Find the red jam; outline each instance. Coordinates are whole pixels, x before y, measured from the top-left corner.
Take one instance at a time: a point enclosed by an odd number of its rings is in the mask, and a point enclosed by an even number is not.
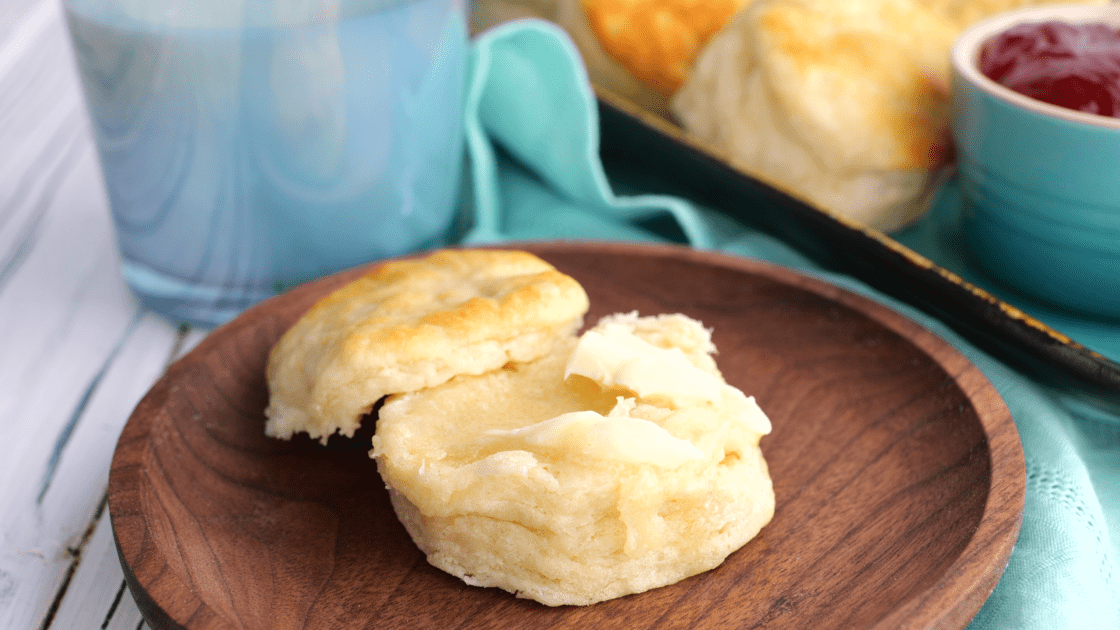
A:
[[[991,39],[983,46],[980,56],[980,71],[991,79],[1017,92],[1038,100],[1071,109],[1105,116],[1120,117],[1120,29],[1103,24],[1073,24],[1051,21],[1016,26]]]

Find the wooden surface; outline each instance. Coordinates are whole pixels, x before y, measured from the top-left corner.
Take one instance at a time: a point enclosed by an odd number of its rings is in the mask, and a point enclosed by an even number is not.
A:
[[[583,283],[593,304],[588,321],[615,311],[683,312],[714,328],[719,363],[729,382],[756,396],[775,427],[762,444],[775,484],[778,511],[762,533],[718,568],[668,587],[584,608],[547,608],[494,589],[472,588],[428,565],[395,518],[368,451],[371,425],[353,439],[333,438],[326,448],[303,438],[284,443],[263,436],[264,362],[272,342],[316,299],[351,276],[328,278],[273,299],[214,332],[168,371],[142,401],[122,432],[110,471],[108,506],[130,588],[154,628],[575,628],[580,627],[963,628],[994,587],[1016,540],[1023,506],[1024,463],[1011,416],[982,374],[948,344],[887,308],[806,277],[755,262],[681,249],[614,245],[539,245],[531,248]]]

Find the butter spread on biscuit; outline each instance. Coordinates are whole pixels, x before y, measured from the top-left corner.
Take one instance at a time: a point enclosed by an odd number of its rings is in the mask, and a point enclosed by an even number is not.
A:
[[[739,389],[726,383],[718,376],[697,367],[679,347],[664,348],[656,346],[635,334],[631,321],[625,317],[615,316],[583,334],[569,358],[565,371],[565,379],[574,374],[586,377],[605,387],[621,387],[633,392],[640,398],[664,398],[674,406],[680,407],[699,402],[718,404],[738,411],[734,415],[747,426],[761,434],[768,434],[771,430],[771,422],[752,397],[748,397]]]
[[[399,519],[431,564],[473,585],[498,587],[548,605],[585,605],[670,584],[715,567],[754,536],[774,515],[774,492],[758,442],[771,425],[754,400],[724,381],[712,356],[717,352],[708,328],[680,313],[641,317],[635,311],[602,318],[582,343],[573,332],[560,333],[551,351],[533,360],[509,363],[479,375],[459,375],[439,385],[390,396],[379,410],[372,451]]]
[[[748,427],[752,429],[761,435],[766,435],[771,432],[772,426],[768,417],[759,406],[754,396],[747,396],[740,390],[732,386],[726,386],[724,399],[726,407],[736,410],[735,416]]]
[[[666,398],[675,406],[700,401],[715,402],[721,399],[725,385],[718,377],[695,366],[679,348],[660,348],[638,337],[622,326],[603,326],[586,332],[580,339],[568,362],[565,372],[565,380],[573,373],[589,378],[606,387],[622,387],[634,392],[641,398],[660,396]]]
[[[703,451],[688,441],[674,436],[656,423],[643,419],[611,414],[607,416],[588,410],[571,412],[524,427],[510,430],[490,430],[487,435],[514,438],[528,446],[554,449],[577,453],[587,457],[637,464],[651,464],[666,468],[675,468],[689,461],[703,458]]]

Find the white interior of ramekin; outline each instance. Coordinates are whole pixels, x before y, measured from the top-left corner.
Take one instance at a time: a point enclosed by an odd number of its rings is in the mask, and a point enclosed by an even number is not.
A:
[[[1108,128],[1120,129],[1120,118],[1096,115],[1046,103],[1018,93],[990,79],[979,70],[979,50],[986,41],[1004,31],[1022,23],[1034,23],[1055,20],[1073,24],[1084,23],[1103,23],[1120,28],[1120,1],[1104,5],[1046,5],[1005,12],[981,21],[971,26],[962,33],[954,43],[951,53],[952,64],[961,77],[995,97],[1031,111],[1075,122]]]

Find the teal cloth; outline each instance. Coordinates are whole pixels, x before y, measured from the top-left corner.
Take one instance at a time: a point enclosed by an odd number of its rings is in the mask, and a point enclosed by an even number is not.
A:
[[[780,241],[751,230],[726,216],[673,196],[615,194],[638,187],[632,180],[608,177],[598,156],[599,124],[595,100],[576,49],[564,33],[549,23],[530,20],[510,23],[478,35],[472,47],[472,70],[466,121],[474,221],[463,240],[470,244],[559,239],[674,241],[766,260],[800,270],[884,303],[920,323],[958,348],[984,372],[1008,404],[1021,436],[1027,465],[1026,505],[1021,534],[1002,579],[970,628],[1059,629],[1120,628],[1120,416],[1038,383],[972,346],[940,321],[877,292],[856,279],[819,268],[806,257]],[[965,266],[945,225],[952,220],[935,213],[936,222],[907,232],[906,239],[932,257],[961,272]],[[1120,335],[1120,325],[1094,327],[1106,341]]]

